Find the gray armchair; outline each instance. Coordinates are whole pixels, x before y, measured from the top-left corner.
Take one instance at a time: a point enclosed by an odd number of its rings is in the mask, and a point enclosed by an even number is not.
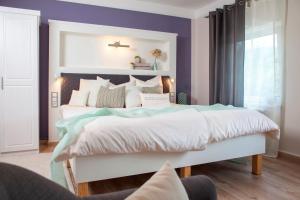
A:
[[[81,198],[74,195],[66,189],[51,181],[35,173],[20,167],[4,163],[0,163],[0,199],[3,200],[72,200],[77,200]],[[204,176],[194,176],[182,180],[184,186],[188,194],[190,200],[217,200],[216,189],[214,184],[208,177]],[[131,189],[118,192],[111,193],[98,195],[94,195],[87,197],[81,199],[87,200],[123,200],[128,196],[135,191],[135,189]]]

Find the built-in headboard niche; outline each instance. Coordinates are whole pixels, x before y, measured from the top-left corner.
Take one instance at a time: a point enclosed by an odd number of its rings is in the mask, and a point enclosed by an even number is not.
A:
[[[69,22],[55,21],[49,21],[53,36],[53,41],[49,41],[55,50],[50,61],[55,69],[56,73],[78,73],[99,74],[121,74],[144,75],[167,75],[175,78],[176,74],[176,48],[177,34],[153,31],[107,26],[86,24]],[[154,62],[154,58],[150,52],[154,49],[160,49],[163,55],[157,60],[158,68],[156,71],[148,70],[133,70],[131,63],[135,56],[140,56],[143,62],[152,65]],[[113,46],[119,42],[121,47]]]
[[[172,87],[174,90],[169,92],[175,92],[176,86],[176,58],[177,34],[163,32],[117,27],[88,24],[51,20],[49,22],[49,125],[50,141],[57,140],[55,124],[59,117],[59,108],[53,107],[53,102],[57,96],[57,102],[61,102],[61,86],[61,74],[65,74],[90,75],[126,75],[147,76],[152,77],[158,75],[165,77],[169,77],[175,80]],[[154,58],[150,52],[155,49],[160,49],[163,55],[157,60],[158,66],[158,70],[141,70],[133,69],[131,62],[135,61],[134,56],[140,56],[143,62],[152,65],[154,62]]]

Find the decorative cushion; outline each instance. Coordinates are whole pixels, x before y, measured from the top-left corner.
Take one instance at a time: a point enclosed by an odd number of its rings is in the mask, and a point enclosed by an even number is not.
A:
[[[122,84],[116,85],[115,85],[112,83],[111,82],[109,88],[112,89],[114,89],[125,86],[125,104],[126,108],[139,107],[141,107],[141,96],[140,98],[141,89],[140,87],[136,87],[136,82],[134,81],[130,81]]]
[[[86,106],[89,94],[89,91],[81,91],[73,90],[72,93],[71,98],[69,104],[69,105],[76,106]]]
[[[88,99],[88,101],[87,105],[93,107],[97,106],[96,105],[98,93],[101,86],[107,87],[109,83],[109,80],[103,80],[105,79],[99,80],[94,80],[80,79],[80,91],[86,91],[90,92]]]
[[[162,94],[163,92],[163,88],[161,86],[157,85],[158,86],[150,87],[143,87],[142,89],[142,93],[149,93],[158,94]]]
[[[145,81],[140,80],[132,76],[130,76],[130,81],[134,81],[136,82],[136,86],[143,87],[154,87],[158,85],[162,87],[163,85],[162,81],[162,77],[161,76],[157,76],[149,80]]]
[[[97,75],[97,80],[106,81],[111,81],[108,79],[104,79],[98,76]]]
[[[96,107],[97,100],[98,96],[99,90],[101,86],[95,86],[95,87],[90,89],[89,92],[88,100],[87,105],[91,107]]]
[[[117,108],[123,108],[125,103],[125,86],[124,86],[113,89],[110,89],[106,87],[101,87],[98,94],[97,102],[96,106],[100,108],[102,107]]]
[[[143,94],[143,93],[139,95],[141,95],[142,107],[161,107],[170,106],[170,98],[169,93],[161,94]]]
[[[110,82],[109,84],[109,88],[111,89],[115,89],[116,88],[125,86],[127,90],[128,86],[129,87],[135,86],[136,85],[135,81],[130,81],[125,83],[117,85],[116,85]]]
[[[142,104],[141,99],[141,95],[140,97],[141,92],[141,88],[136,86],[131,86],[133,87],[127,87],[126,90],[126,96],[125,100],[126,108],[139,107],[141,107]]]
[[[143,185],[135,192],[133,194],[126,198],[126,200],[187,200],[189,199],[186,191],[182,183],[177,175],[175,170],[174,170],[169,162],[166,162],[160,170],[156,173]]]
[[[182,92],[178,94],[178,104],[181,104],[186,105],[187,103],[187,94]]]

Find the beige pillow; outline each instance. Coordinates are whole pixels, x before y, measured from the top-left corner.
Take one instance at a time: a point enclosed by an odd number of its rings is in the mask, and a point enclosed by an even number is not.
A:
[[[123,108],[125,103],[125,86],[124,86],[113,89],[110,89],[106,87],[101,87],[98,94],[97,102],[96,107],[100,108],[104,107],[115,108]]]
[[[152,87],[143,87],[142,89],[142,93],[145,93],[150,94],[148,93],[157,94],[162,94],[163,92],[163,88],[159,85]]]
[[[189,199],[184,187],[182,183],[174,170],[169,162],[166,162],[160,170],[155,174],[142,186],[135,192],[133,194],[126,198],[126,200],[187,200]]]

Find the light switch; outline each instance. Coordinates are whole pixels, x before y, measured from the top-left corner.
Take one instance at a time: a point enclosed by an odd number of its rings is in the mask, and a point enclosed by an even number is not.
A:
[[[51,92],[51,107],[53,108],[57,108],[59,106],[58,103],[58,92]]]

